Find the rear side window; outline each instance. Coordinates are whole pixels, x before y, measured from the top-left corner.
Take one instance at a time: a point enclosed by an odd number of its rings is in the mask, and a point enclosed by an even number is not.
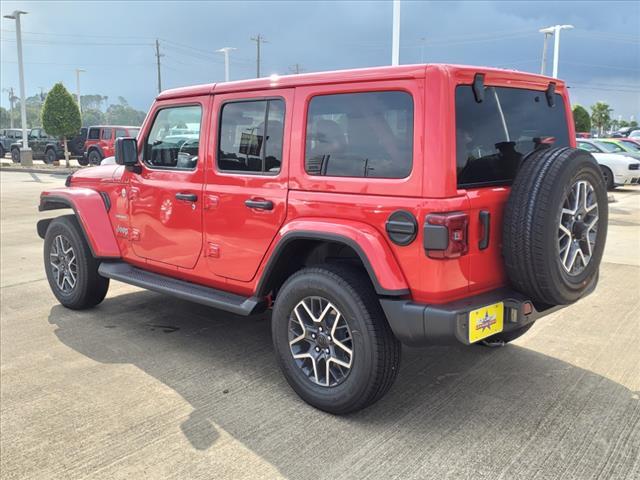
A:
[[[555,94],[554,107],[549,106],[544,91],[497,87],[489,87],[485,89],[483,102],[476,102],[471,86],[456,87],[456,154],[458,187],[464,187],[509,184],[513,180],[524,156],[537,149],[569,146],[569,136],[563,99],[560,94]]]
[[[201,107],[197,105],[188,106],[170,107],[160,110],[157,114],[144,145],[143,161],[150,167],[165,169],[187,170],[196,168],[198,158],[201,121]]]
[[[115,132],[115,138],[128,137],[127,132],[125,129],[116,129]]]
[[[279,99],[233,102],[224,104],[222,108],[219,133],[218,168],[222,171],[275,174],[280,171],[282,156],[285,105],[283,100]]]
[[[100,132],[99,128],[90,128],[88,132],[87,140],[98,140],[100,137]]]
[[[110,140],[112,137],[112,129],[110,128],[105,128],[103,129],[102,130],[102,134],[101,138],[104,140]]]
[[[305,163],[306,172],[311,175],[346,177],[398,178],[408,177],[412,167],[413,141],[413,100],[409,93],[398,91],[385,91],[316,96],[310,101],[307,120]]]
[[[577,147],[586,151],[593,152],[599,152],[599,151],[596,147],[591,144],[587,142],[577,142]]]

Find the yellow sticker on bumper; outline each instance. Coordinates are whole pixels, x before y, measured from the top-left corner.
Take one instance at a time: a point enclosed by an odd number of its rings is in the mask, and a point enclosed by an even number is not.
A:
[[[500,332],[503,330],[504,305],[502,301],[501,302],[474,310],[469,313],[469,341],[473,343]]]

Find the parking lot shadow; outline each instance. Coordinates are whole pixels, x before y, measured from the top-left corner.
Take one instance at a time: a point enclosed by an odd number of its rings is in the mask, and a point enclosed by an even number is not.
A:
[[[479,347],[438,347],[404,350],[400,374],[393,388],[383,399],[365,411],[339,418],[317,411],[300,401],[280,374],[271,345],[269,314],[254,318],[244,318],[148,292],[137,292],[109,298],[93,311],[76,312],[55,305],[48,316],[61,343],[98,362],[132,364],[176,392],[194,408],[188,417],[180,420],[180,428],[194,449],[202,451],[215,447],[220,428],[291,478],[442,478],[447,477],[521,478],[551,470],[550,478],[564,473],[581,478],[580,472],[621,478],[628,475],[638,454],[638,428],[640,409],[637,393],[596,374],[526,348],[511,345],[493,350]]]

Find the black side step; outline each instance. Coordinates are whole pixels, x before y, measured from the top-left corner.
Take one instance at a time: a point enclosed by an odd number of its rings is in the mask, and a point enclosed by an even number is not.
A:
[[[104,262],[99,265],[98,273],[102,276],[157,292],[166,294],[186,300],[227,311],[239,315],[246,316],[264,311],[266,307],[264,300],[254,297],[248,298],[238,295],[195,284],[163,275],[142,270],[124,262]]]

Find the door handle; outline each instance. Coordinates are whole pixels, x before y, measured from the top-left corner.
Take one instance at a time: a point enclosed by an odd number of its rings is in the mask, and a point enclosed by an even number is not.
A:
[[[479,215],[480,223],[482,227],[482,235],[479,242],[478,247],[480,250],[484,250],[489,246],[490,232],[490,212],[484,210],[480,210]]]
[[[260,199],[249,199],[245,201],[245,204],[248,208],[266,210],[272,210],[274,206],[272,201],[268,200]]]
[[[196,202],[198,198],[196,194],[188,193],[177,193],[175,196],[176,199],[186,201],[192,202]]]

